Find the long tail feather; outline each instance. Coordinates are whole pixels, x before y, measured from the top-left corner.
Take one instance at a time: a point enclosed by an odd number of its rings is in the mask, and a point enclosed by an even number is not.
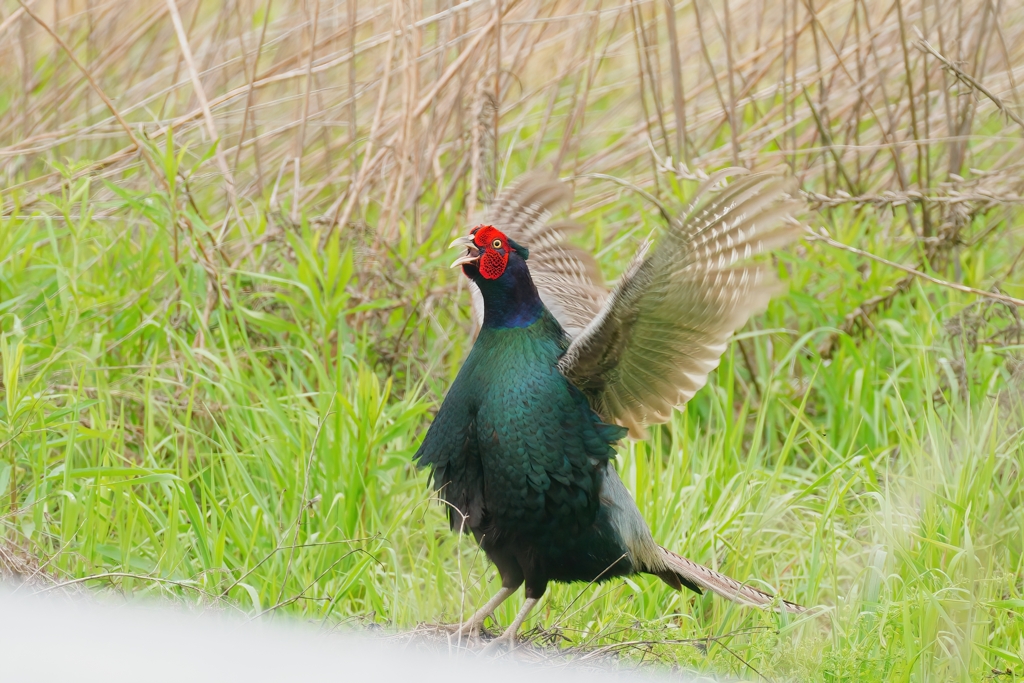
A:
[[[658,576],[678,589],[685,586],[693,590],[706,589],[737,603],[760,607],[773,606],[778,610],[783,610],[793,613],[803,613],[808,609],[795,603],[780,599],[779,604],[774,604],[776,599],[767,593],[741,583],[727,576],[685,558],[662,547],[662,558],[669,571],[658,572]]]

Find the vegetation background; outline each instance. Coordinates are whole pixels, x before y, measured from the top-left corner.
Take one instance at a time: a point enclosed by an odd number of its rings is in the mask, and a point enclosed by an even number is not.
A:
[[[0,0],[0,574],[18,574],[31,590],[90,588],[151,595],[263,619],[284,612],[324,625],[379,624],[394,633],[461,618],[493,591],[497,577],[470,540],[454,537],[410,456],[470,345],[467,292],[444,247],[470,227],[495,191],[532,167],[552,168],[576,187],[571,214],[612,282],[640,240],[661,224],[646,195],[681,208],[705,174],[727,167],[783,168],[800,180],[807,240],[775,258],[790,290],[737,336],[705,390],[647,441],[624,444],[618,466],[659,540],[676,551],[821,611],[797,621],[670,589],[649,578],[555,588],[528,624],[532,640],[582,660],[612,656],[768,680],[1012,680],[1024,673],[1024,563],[1022,274],[1024,4],[1007,0],[374,0]]]

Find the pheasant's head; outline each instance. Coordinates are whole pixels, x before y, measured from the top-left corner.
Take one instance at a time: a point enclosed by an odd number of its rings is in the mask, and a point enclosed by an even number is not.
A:
[[[525,261],[528,257],[528,250],[515,242],[491,225],[481,225],[474,228],[468,236],[458,238],[452,242],[451,247],[464,247],[468,251],[453,262],[451,267],[462,266],[465,274],[472,279],[477,275],[485,280],[496,280],[504,274],[508,266],[511,254],[515,254]]]
[[[483,328],[504,327],[522,327],[533,323],[542,314],[543,306],[526,264],[530,252],[491,225],[480,225],[473,229],[470,235],[456,239],[451,246],[465,248],[467,252],[452,263],[452,267],[461,266],[464,274],[479,288],[484,304]]]

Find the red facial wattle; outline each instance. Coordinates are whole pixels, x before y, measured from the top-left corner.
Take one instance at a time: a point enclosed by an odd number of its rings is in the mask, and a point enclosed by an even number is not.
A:
[[[508,263],[510,247],[506,236],[492,226],[484,225],[473,230],[473,242],[482,252],[476,265],[482,277],[489,280],[498,279],[504,272]]]

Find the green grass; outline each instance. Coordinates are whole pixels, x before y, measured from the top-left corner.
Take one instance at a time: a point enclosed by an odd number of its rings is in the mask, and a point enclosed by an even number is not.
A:
[[[423,622],[455,622],[496,589],[496,574],[469,539],[455,537],[410,457],[468,349],[467,298],[444,247],[462,226],[458,201],[442,206],[437,230],[418,243],[408,225],[387,249],[374,250],[372,235],[342,230],[320,247],[323,229],[304,223],[256,253],[253,267],[230,268],[215,254],[188,253],[173,228],[183,215],[201,235],[218,230],[176,192],[117,190],[116,200],[97,200],[96,180],[83,179],[47,204],[0,219],[0,315],[3,401],[0,405],[0,521],[10,552],[27,553],[54,582],[113,573],[85,582],[92,588],[166,597],[249,615],[289,614],[323,623],[379,623],[396,632]],[[652,577],[553,588],[528,624],[562,634],[551,642],[598,648],[641,640],[648,645],[622,648],[626,656],[678,662],[685,668],[775,680],[977,680],[997,670],[1024,671],[1024,502],[1020,351],[1004,338],[985,341],[1010,319],[1008,312],[952,290],[916,282],[858,338],[844,336],[829,361],[817,351],[846,312],[902,275],[877,265],[867,272],[855,256],[809,243],[779,256],[779,269],[791,289],[740,334],[751,363],[734,342],[707,387],[648,441],[622,445],[618,467],[659,541],[675,551],[804,604],[824,606],[814,617],[788,618],[671,590]],[[579,217],[594,227],[580,239],[599,252],[608,273],[623,267],[628,250],[656,224],[653,215],[613,235],[609,225],[644,208],[626,195],[612,212]],[[1005,273],[1015,251],[1009,234],[958,254],[964,284],[983,288]],[[831,215],[833,236],[896,259],[888,231],[878,231],[860,214],[839,210]],[[248,228],[260,235],[268,225],[259,211]],[[511,601],[496,614],[506,624],[518,606]],[[702,647],[673,642],[708,638]]]

